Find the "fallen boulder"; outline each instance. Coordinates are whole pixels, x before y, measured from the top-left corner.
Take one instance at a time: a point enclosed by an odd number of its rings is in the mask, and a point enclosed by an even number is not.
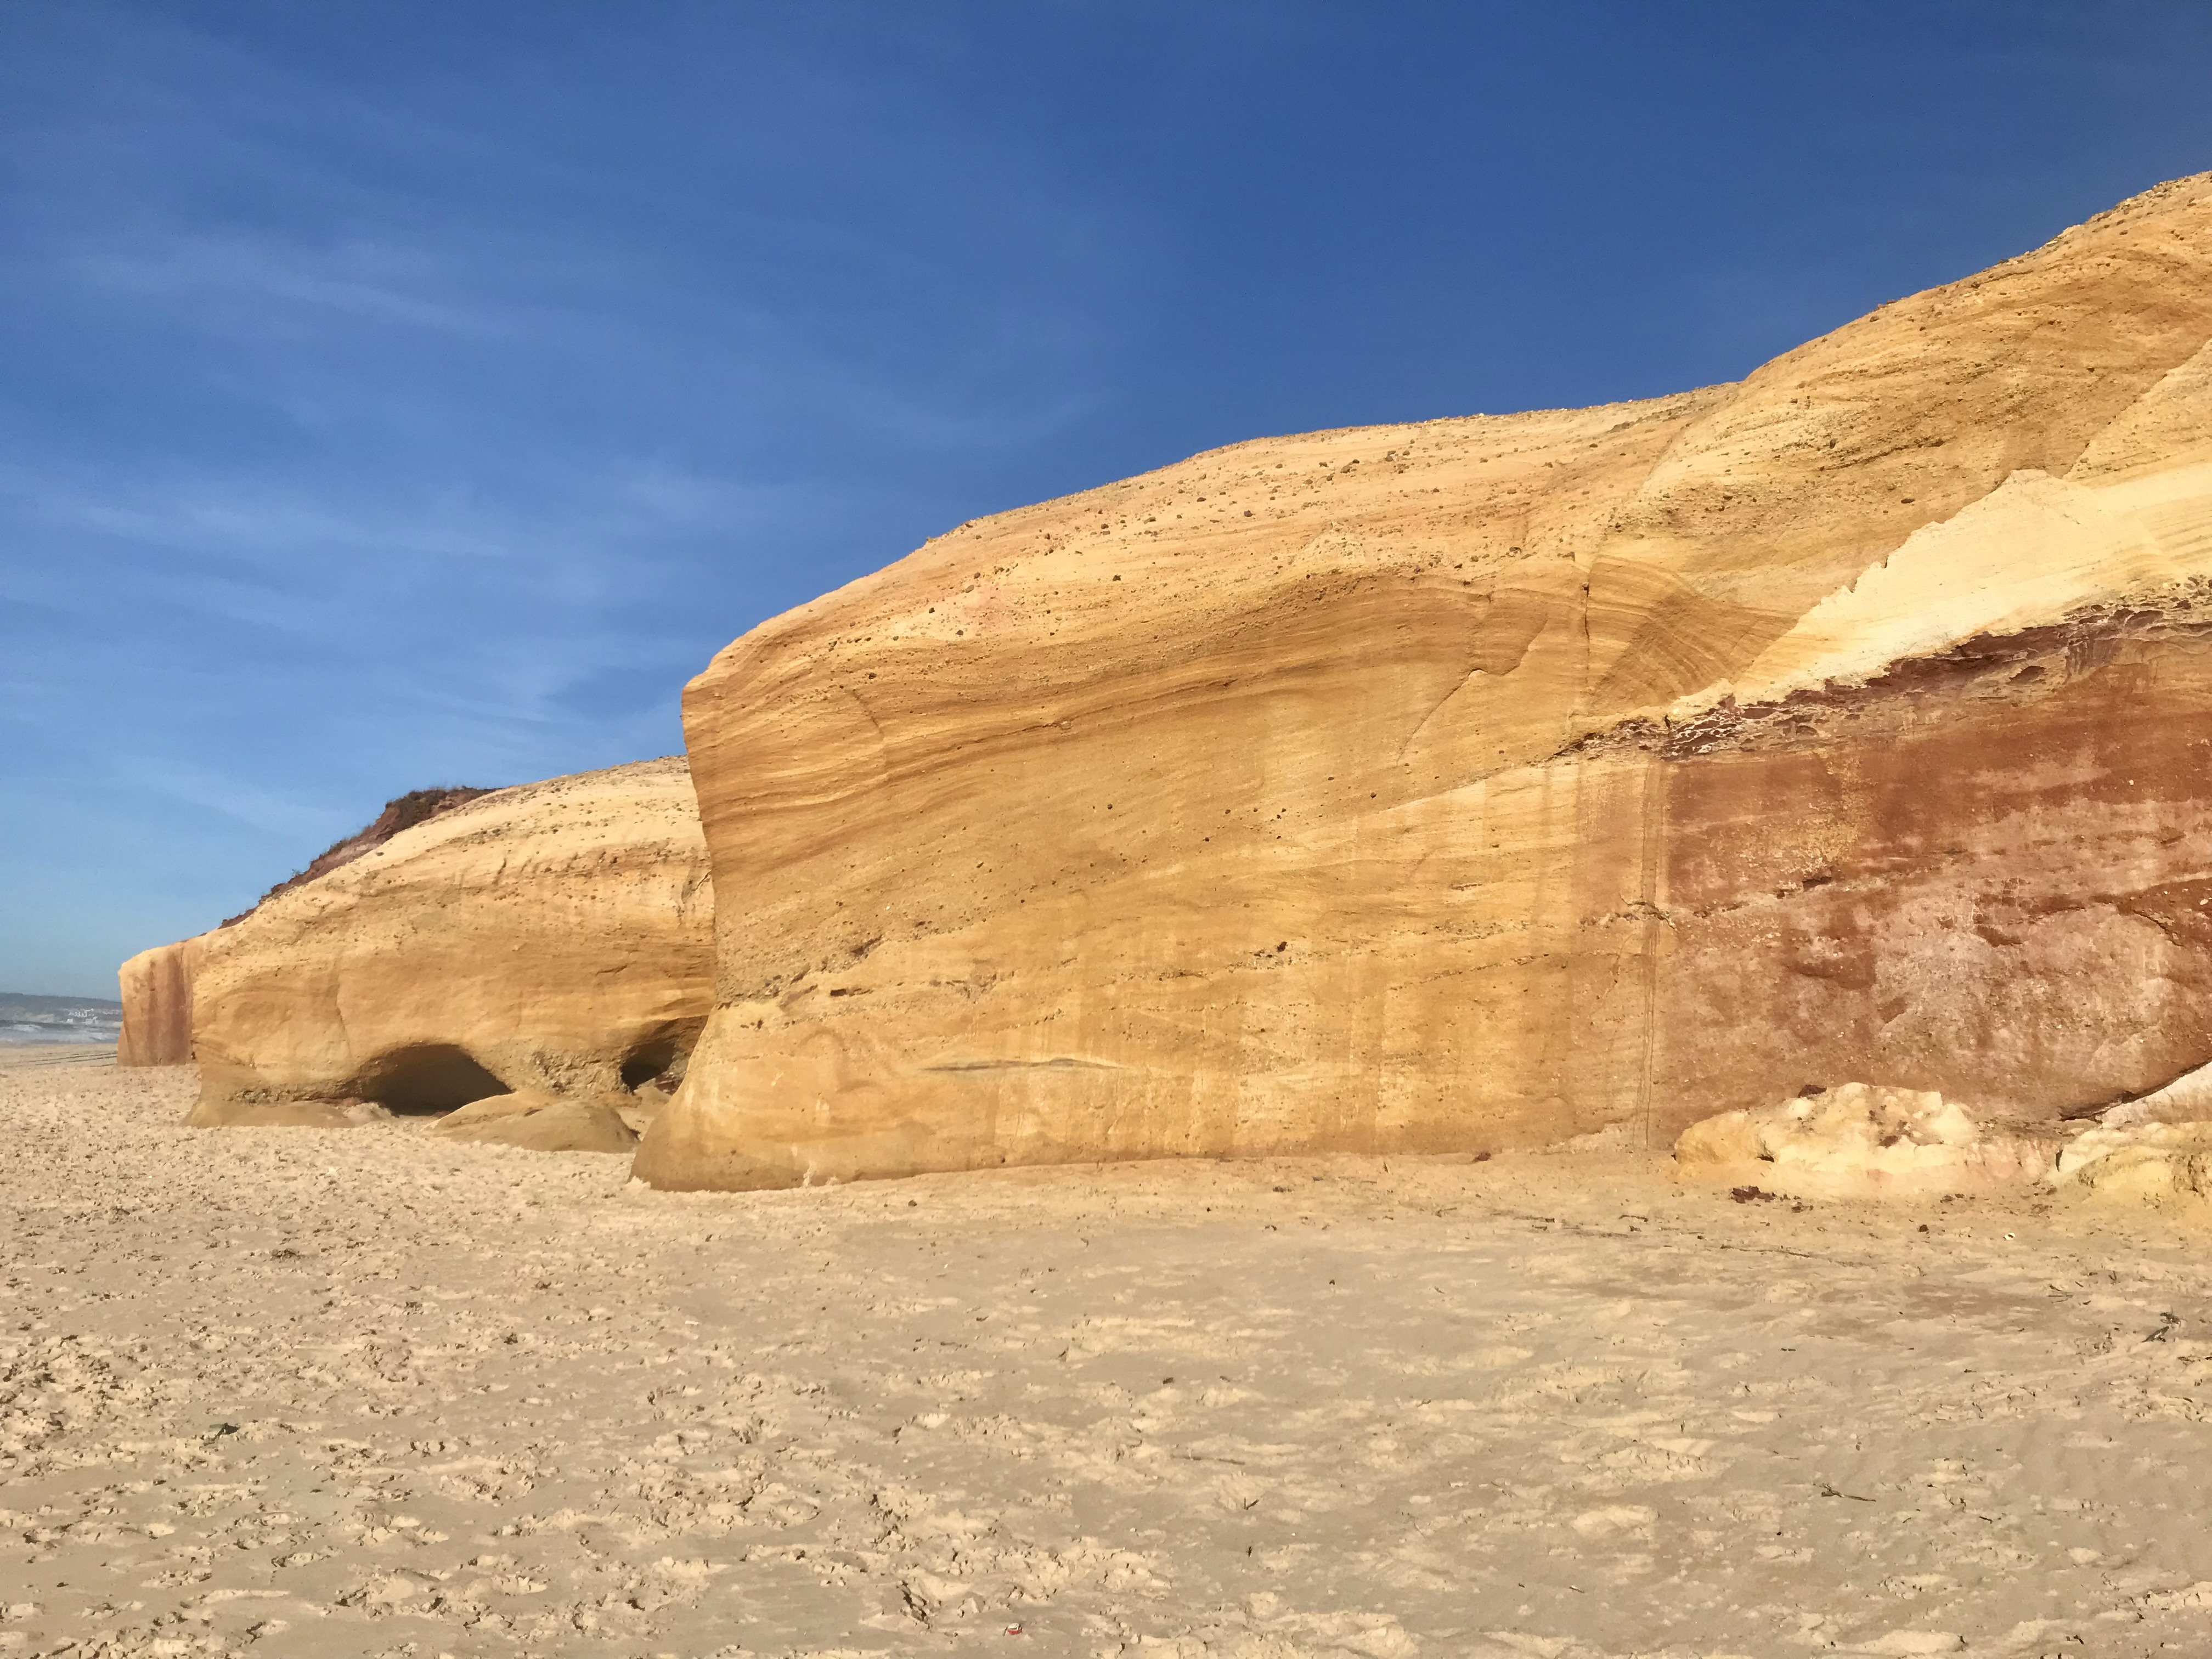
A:
[[[666,1078],[641,1085],[634,1091],[616,1091],[605,1097],[634,1134],[641,1137],[665,1108],[672,1096],[675,1080]]]
[[[337,1130],[349,1129],[392,1119],[393,1113],[373,1101],[340,1097],[323,1099],[297,1098],[244,1098],[229,1101],[223,1121],[225,1127],[300,1127]]]
[[[2176,1123],[2212,1119],[2212,1064],[2196,1067],[2159,1089],[2104,1110],[2097,1121],[2109,1128],[2153,1123]]]
[[[2095,1127],[2074,1138],[2060,1152],[2052,1176],[2054,1186],[2069,1195],[2106,1202],[2162,1207],[2212,1202],[2212,1121],[2139,1122]]]
[[[2027,1186],[2050,1173],[2057,1146],[2052,1135],[1987,1127],[1964,1107],[1934,1091],[1853,1084],[1757,1109],[1732,1110],[1692,1124],[1677,1139],[1674,1154],[1680,1172],[1692,1178],[1741,1181],[1791,1196],[1832,1198],[1928,1195]]]
[[[638,1135],[625,1123],[621,1104],[604,1097],[559,1097],[541,1090],[524,1090],[475,1101],[447,1115],[433,1126],[429,1133],[443,1139],[471,1144],[500,1145],[534,1151],[627,1154],[637,1145]]]

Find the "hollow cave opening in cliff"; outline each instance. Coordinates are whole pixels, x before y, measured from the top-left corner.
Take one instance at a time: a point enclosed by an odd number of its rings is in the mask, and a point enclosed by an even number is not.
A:
[[[688,1057],[688,1051],[679,1047],[674,1036],[658,1038],[639,1046],[621,1063],[620,1079],[624,1088],[635,1091],[652,1082],[674,1082],[672,1072],[679,1075],[683,1060]]]
[[[412,1115],[443,1114],[475,1101],[509,1092],[509,1086],[477,1061],[465,1049],[453,1045],[422,1044],[394,1050],[376,1059],[359,1075],[357,1093],[396,1113]]]
[[[650,1085],[672,1094],[684,1077],[690,1054],[702,1036],[706,1022],[703,1016],[672,1021],[635,1039],[618,1067],[622,1086],[633,1092]]]

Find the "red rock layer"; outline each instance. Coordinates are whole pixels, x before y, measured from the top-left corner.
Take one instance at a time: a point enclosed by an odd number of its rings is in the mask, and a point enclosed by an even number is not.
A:
[[[2212,1055],[2212,603],[2202,588],[2160,609],[2094,610],[2065,625],[1973,641],[1850,690],[1714,714],[1669,732],[1648,752],[1663,778],[1650,1109],[1667,1131],[1688,1110],[1765,1103],[1809,1081],[1869,1075],[1956,1097],[2076,1114],[2156,1089]]]

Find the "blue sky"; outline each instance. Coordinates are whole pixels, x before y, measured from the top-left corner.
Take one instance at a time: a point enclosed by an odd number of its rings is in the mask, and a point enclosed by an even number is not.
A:
[[[410,787],[521,781],[678,750],[680,684],[737,634],[971,517],[1079,489],[1256,434],[1634,398],[1728,379],[1892,297],[1981,268],[2164,178],[2212,167],[2212,10],[2196,0],[1431,4],[1418,0],[636,4],[380,0],[132,5],[18,0],[0,20],[0,989],[108,994],[121,957],[212,925]]]

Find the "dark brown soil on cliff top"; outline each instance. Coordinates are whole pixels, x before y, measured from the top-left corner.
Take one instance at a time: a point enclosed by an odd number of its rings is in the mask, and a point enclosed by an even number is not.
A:
[[[244,919],[277,895],[310,882],[385,844],[400,833],[494,791],[483,787],[449,786],[412,791],[389,801],[376,819],[362,830],[331,846],[301,871],[270,889],[249,910],[225,919],[220,925],[226,928]]]

